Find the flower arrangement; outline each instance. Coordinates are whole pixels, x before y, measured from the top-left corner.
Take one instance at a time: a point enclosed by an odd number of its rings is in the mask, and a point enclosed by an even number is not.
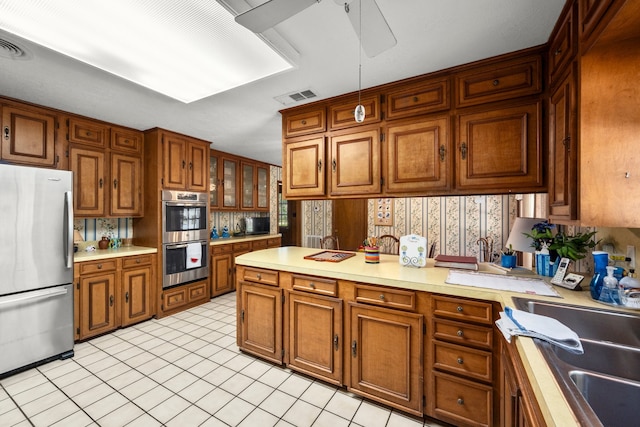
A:
[[[530,233],[522,233],[529,238],[533,240],[531,246],[535,248],[536,251],[540,251],[544,248],[549,248],[553,241],[554,237],[552,231],[556,226],[553,224],[549,224],[547,220],[534,225]]]

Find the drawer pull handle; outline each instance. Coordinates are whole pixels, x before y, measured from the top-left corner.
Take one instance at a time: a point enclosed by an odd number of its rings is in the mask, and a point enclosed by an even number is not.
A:
[[[463,312],[463,308],[462,306],[458,306],[456,310],[461,313]]]
[[[464,405],[464,399],[462,398],[458,398],[457,401],[458,404],[460,405]]]
[[[464,363],[463,358],[459,357],[457,359],[457,363],[461,365]]]
[[[102,264],[98,264],[97,267],[98,269],[102,269],[103,265],[102,267]]]
[[[385,296],[384,294],[380,294],[379,297],[380,300],[383,301],[385,300]]]
[[[355,340],[353,340],[351,346],[353,358],[357,356],[357,341]]]
[[[467,151],[468,149],[465,141],[461,145],[460,149],[461,153],[461,159],[464,160],[465,160],[467,156]]]
[[[555,56],[560,55],[558,54],[562,53],[562,49],[560,48],[558,48],[554,53]]]
[[[337,351],[339,348],[339,338],[337,334],[335,334],[333,339],[334,349]]]
[[[129,292],[126,292],[125,295],[125,302],[128,303],[129,301]]]
[[[500,83],[499,79],[495,79],[493,82],[494,87],[495,86],[498,86]]]
[[[109,299],[109,303],[111,307],[113,306],[114,302],[114,297],[112,294]]]
[[[259,272],[256,277],[257,277],[258,281],[259,280],[263,279],[261,278],[261,274]]]
[[[463,330],[458,330],[457,332],[457,336],[459,337],[463,337],[464,333],[463,334]]]
[[[440,160],[442,161],[446,160],[445,159],[446,150],[444,145],[441,145],[439,149]]]
[[[306,125],[307,123],[307,121],[306,120],[302,120],[301,123],[302,125]]]
[[[418,102],[419,100],[420,99],[416,96],[413,97],[413,102]]]
[[[136,263],[139,264],[141,263],[141,259],[136,259]]]
[[[314,283],[312,281],[309,285],[311,289],[315,289],[316,287]]]
[[[4,137],[7,142],[10,138],[10,128],[7,126],[5,126],[4,129]]]

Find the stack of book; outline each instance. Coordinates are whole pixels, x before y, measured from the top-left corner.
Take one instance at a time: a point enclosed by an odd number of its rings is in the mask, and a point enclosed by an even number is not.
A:
[[[465,256],[449,255],[440,254],[435,257],[435,266],[438,267],[454,268],[458,269],[473,270],[478,271],[478,263],[476,257]]]

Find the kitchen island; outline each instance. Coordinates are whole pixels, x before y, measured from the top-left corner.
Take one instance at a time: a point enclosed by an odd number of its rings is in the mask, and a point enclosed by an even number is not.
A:
[[[361,252],[340,262],[322,262],[304,259],[320,249],[285,247],[252,252],[237,257],[238,344],[245,351],[339,385],[344,385],[351,391],[416,415],[426,415],[459,425],[498,425],[505,416],[505,398],[501,349],[506,343],[493,323],[504,306],[513,306],[512,297],[532,296],[520,293],[444,283],[450,270],[434,267],[431,258],[424,269],[400,266],[397,256],[381,254],[379,264],[367,264]],[[579,424],[548,366],[532,339],[517,337],[511,346],[517,354],[528,384],[522,389],[523,401],[533,403],[539,416],[531,421],[535,424],[571,426]],[[589,298],[589,291],[575,292],[556,287],[559,297],[534,296],[538,299],[589,306],[600,306]],[[384,338],[366,337],[367,329]],[[368,359],[361,353],[367,350],[375,353]],[[393,349],[395,356],[379,348]],[[383,362],[383,374],[375,370]],[[452,398],[453,404],[441,399]]]

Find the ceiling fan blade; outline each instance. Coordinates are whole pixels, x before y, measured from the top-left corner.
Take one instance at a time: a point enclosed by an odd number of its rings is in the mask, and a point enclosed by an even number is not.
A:
[[[363,50],[368,57],[374,57],[392,47],[396,45],[397,41],[385,18],[379,8],[375,0],[353,0],[348,5],[348,15],[352,25],[356,33],[360,38]],[[362,13],[361,19],[362,25],[362,31],[360,31],[360,5],[361,3]]]
[[[235,17],[235,21],[239,24],[245,27],[255,33],[261,33],[307,8],[321,0],[270,0],[254,8]]]

